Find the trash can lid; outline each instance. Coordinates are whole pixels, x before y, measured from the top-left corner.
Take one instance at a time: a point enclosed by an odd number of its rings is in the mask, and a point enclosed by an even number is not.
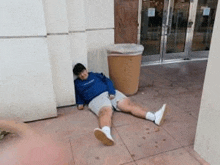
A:
[[[143,45],[137,44],[132,44],[128,43],[130,44],[117,44],[111,45],[107,47],[107,51],[109,54],[113,53],[118,54],[122,54],[135,55],[142,54],[144,49]]]

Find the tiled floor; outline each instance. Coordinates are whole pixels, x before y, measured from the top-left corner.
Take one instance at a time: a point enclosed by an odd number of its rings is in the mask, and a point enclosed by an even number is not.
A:
[[[82,165],[117,165],[121,164],[128,165],[200,165],[208,165],[193,149],[194,140],[195,136],[203,84],[207,61],[196,61],[163,65],[151,66],[146,66],[141,68],[141,72],[139,90],[137,94],[130,97],[136,102],[142,105],[152,111],[156,111],[161,107],[163,103],[167,103],[169,107],[170,111],[167,115],[164,124],[159,127],[147,120],[136,118],[128,114],[115,112],[113,118],[112,134],[116,144],[113,146],[104,146],[96,139],[93,133],[94,128],[98,127],[97,117],[87,109],[81,111],[77,110],[75,106],[67,107],[58,109],[58,117],[39,121],[27,123],[34,129],[35,129],[44,136],[48,135],[56,139],[56,141],[61,142],[68,152],[66,156],[69,160],[69,164]],[[10,141],[10,137],[7,137],[4,142]],[[0,142],[0,148],[4,145]]]

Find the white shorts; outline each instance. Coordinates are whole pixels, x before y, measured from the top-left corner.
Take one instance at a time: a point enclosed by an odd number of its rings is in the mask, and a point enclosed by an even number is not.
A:
[[[98,116],[99,112],[101,109],[102,108],[108,106],[112,107],[112,106],[118,111],[120,111],[117,106],[118,101],[123,100],[121,99],[127,98],[124,94],[117,90],[116,91],[115,98],[111,100],[110,101],[108,92],[104,92],[101,94],[97,96],[91,101],[90,102],[88,105],[89,109],[93,112]]]

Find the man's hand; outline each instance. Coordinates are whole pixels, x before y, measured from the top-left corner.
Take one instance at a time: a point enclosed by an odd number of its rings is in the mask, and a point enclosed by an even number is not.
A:
[[[83,110],[84,108],[84,106],[83,105],[79,105],[77,106],[78,110]]]
[[[111,100],[115,98],[115,95],[109,95],[109,99]]]
[[[26,164],[30,165],[34,165],[38,164],[43,165],[47,164],[48,165],[59,164],[64,165],[69,164],[70,160],[67,156],[64,156],[68,154],[67,153],[64,145],[51,138],[50,136],[38,133],[37,130],[32,129],[29,125],[24,123],[21,121],[16,119],[8,120],[1,120],[0,118],[0,128],[7,131],[11,132],[11,133],[19,135],[18,137],[16,136],[13,137],[14,141],[13,140],[13,145],[7,145],[8,141],[3,141],[7,144],[2,146],[1,145],[0,164],[3,164],[1,165],[9,164],[13,165],[17,164],[22,165]]]

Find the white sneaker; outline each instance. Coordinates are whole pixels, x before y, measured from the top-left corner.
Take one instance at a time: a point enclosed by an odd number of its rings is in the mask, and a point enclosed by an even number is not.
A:
[[[94,128],[94,133],[95,137],[99,140],[104,144],[110,146],[114,144],[114,141],[110,134],[109,135],[103,132],[102,129],[98,128],[96,128],[95,130]]]
[[[160,125],[163,123],[165,115],[167,111],[166,104],[162,104],[164,105],[156,112],[155,113],[155,118],[156,116],[155,123],[155,124]]]

